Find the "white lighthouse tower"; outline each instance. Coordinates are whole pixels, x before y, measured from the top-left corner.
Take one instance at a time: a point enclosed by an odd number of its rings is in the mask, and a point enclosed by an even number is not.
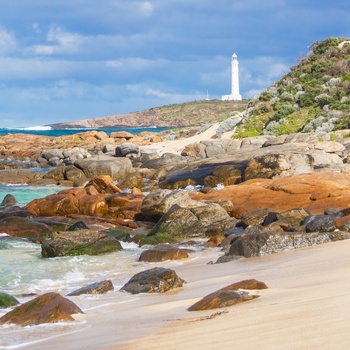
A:
[[[232,71],[231,84],[231,94],[222,96],[222,101],[229,100],[242,100],[242,98],[239,92],[239,77],[238,66],[239,64],[237,59],[237,55],[235,53],[232,55],[231,64]]]

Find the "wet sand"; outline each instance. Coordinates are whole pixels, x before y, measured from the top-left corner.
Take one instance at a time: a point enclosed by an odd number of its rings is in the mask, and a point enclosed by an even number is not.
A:
[[[160,295],[144,294],[133,296],[119,292],[110,294],[103,306],[100,299],[95,308],[88,309],[82,329],[74,333],[57,335],[53,339],[17,347],[21,349],[109,349],[137,350],[146,349],[283,349],[347,349],[350,345],[350,335],[348,329],[350,298],[350,239],[257,258],[243,259],[222,264],[209,265],[206,263],[223,254],[216,250],[200,258],[190,260],[182,264],[167,261],[166,266],[173,268],[179,276],[187,281],[184,287],[173,292]],[[188,312],[187,308],[206,295],[232,283],[251,278],[255,278],[266,283],[270,289],[253,292],[260,298],[239,305],[226,308],[197,312]],[[73,301],[80,305],[78,296]]]

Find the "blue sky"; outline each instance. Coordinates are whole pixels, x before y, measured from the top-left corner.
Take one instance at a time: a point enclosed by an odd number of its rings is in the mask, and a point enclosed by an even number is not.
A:
[[[305,56],[311,43],[333,36],[349,37],[350,7],[348,0],[327,1],[323,0],[153,0],[145,1],[123,0],[0,0],[0,127],[38,126],[51,123],[126,113],[174,103],[205,99],[208,90],[210,98],[217,98],[230,93],[230,58],[235,51],[240,64],[240,88],[243,99],[252,97],[288,72],[290,67],[296,64],[298,57]]]

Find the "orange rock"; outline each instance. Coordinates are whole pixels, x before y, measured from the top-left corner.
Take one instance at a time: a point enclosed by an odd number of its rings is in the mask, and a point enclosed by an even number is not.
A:
[[[240,219],[244,213],[259,207],[268,207],[270,210],[279,212],[295,208],[303,208],[307,209],[314,214],[322,214],[326,208],[336,207],[339,208],[346,208],[350,207],[350,173],[326,172],[320,172],[318,173],[310,173],[272,180],[270,179],[253,179],[237,185],[228,186],[223,189],[216,191],[212,191],[206,194],[202,193],[190,194],[193,199],[200,200],[231,200],[234,206],[230,215]]]

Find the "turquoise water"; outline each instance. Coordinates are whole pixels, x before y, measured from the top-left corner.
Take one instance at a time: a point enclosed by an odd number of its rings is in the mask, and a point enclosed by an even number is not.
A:
[[[26,204],[34,199],[46,197],[48,195],[56,193],[67,187],[58,186],[54,185],[42,186],[17,185],[4,184],[0,186],[0,204],[4,198],[8,194],[14,195],[17,200],[19,205],[22,206]]]
[[[126,131],[136,135],[144,131],[157,132],[170,129],[171,128],[145,127],[140,127],[136,128],[134,127],[126,128],[128,127],[120,128],[122,127],[116,128],[110,128],[88,129],[52,129],[48,127],[40,126],[39,127],[10,129],[6,128],[0,128],[0,136],[4,136],[10,134],[19,134],[17,133],[28,134],[46,136],[62,136],[75,134],[79,132],[84,132],[93,130],[104,131],[109,135],[111,132]]]

